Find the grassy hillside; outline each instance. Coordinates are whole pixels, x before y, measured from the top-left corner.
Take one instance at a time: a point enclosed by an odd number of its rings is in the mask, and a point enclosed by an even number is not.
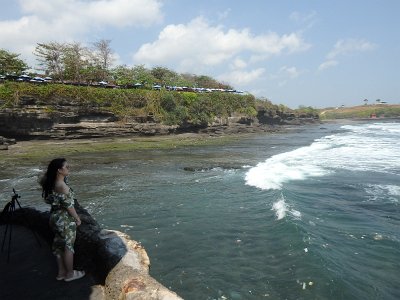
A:
[[[163,90],[131,89],[113,89],[84,86],[75,86],[60,84],[34,84],[26,83],[6,82],[0,85],[0,108],[7,108],[18,107],[24,97],[31,97],[37,100],[35,104],[45,106],[49,112],[57,111],[59,105],[71,105],[82,109],[93,108],[111,112],[121,118],[132,116],[146,116],[151,115],[158,121],[165,124],[175,124],[180,125],[186,123],[197,125],[205,125],[213,120],[215,116],[224,117],[237,113],[252,116],[256,116],[256,99],[251,95],[237,94],[222,92],[205,93],[185,92],[176,92]]]
[[[351,107],[336,108],[328,109],[324,109],[320,110],[320,119],[342,119],[365,118],[370,118],[375,116],[379,118],[391,118],[400,117],[400,105],[377,104],[375,105],[366,105]]]

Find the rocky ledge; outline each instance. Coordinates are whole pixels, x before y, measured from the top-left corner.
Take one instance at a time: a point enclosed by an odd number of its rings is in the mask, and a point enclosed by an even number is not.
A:
[[[2,136],[0,136],[0,150],[8,150],[8,146],[16,143],[15,139],[9,139]]]
[[[255,117],[249,117],[244,114],[233,114],[228,117],[216,117],[214,121],[206,126],[196,126],[192,124],[179,125],[165,125],[156,120],[153,115],[141,116],[119,117],[112,113],[94,105],[83,104],[69,99],[55,99],[51,107],[44,104],[38,99],[28,96],[21,96],[17,104],[11,108],[0,108],[0,135],[10,138],[15,138],[19,140],[42,139],[84,139],[100,137],[111,137],[139,135],[144,136],[164,135],[185,132],[204,133],[212,135],[258,132],[276,130],[276,125],[296,125],[318,121],[318,115],[296,115],[292,113],[277,112],[259,108]]]
[[[91,217],[89,213],[76,202],[75,205],[77,211],[83,223],[78,227],[77,238],[75,244],[76,251],[74,264],[77,269],[83,269],[94,278],[97,284],[94,288],[99,290],[96,294],[96,299],[103,300],[125,299],[158,300],[181,300],[182,298],[162,285],[149,275],[150,260],[145,250],[141,244],[131,239],[122,232],[110,230],[101,229],[97,222]],[[49,212],[43,212],[30,208],[24,208],[16,210],[11,217],[0,214],[0,224],[8,222],[25,226],[34,230],[38,233],[51,245],[53,236],[48,224],[49,216]]]

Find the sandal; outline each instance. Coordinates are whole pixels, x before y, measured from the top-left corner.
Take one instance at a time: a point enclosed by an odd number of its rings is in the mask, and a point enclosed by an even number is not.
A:
[[[74,270],[73,272],[73,276],[69,278],[65,278],[64,281],[68,282],[79,279],[85,276],[85,272],[84,271],[80,271]]]

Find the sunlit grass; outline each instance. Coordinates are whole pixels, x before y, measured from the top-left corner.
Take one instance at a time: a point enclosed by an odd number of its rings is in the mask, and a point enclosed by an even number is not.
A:
[[[400,105],[377,104],[375,105],[366,105],[351,107],[346,107],[334,109],[325,109],[320,112],[320,117],[322,120],[327,119],[327,120],[332,119],[344,119],[365,118],[369,118],[372,116],[383,118],[383,117],[387,118],[400,117]]]

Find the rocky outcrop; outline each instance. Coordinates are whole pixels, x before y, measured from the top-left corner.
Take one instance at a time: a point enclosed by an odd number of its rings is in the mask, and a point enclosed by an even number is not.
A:
[[[44,103],[34,97],[26,96],[20,96],[18,101],[13,108],[6,108],[0,109],[0,134],[8,138],[29,139],[71,139],[105,137],[113,137],[135,135],[146,136],[163,135],[188,132],[204,133],[212,135],[246,133],[275,130],[275,126],[288,124],[295,125],[316,121],[318,116],[296,116],[296,114],[271,111],[264,108],[258,108],[257,117],[250,117],[244,114],[234,114],[229,117],[216,117],[212,123],[207,126],[196,126],[192,124],[185,124],[181,126],[173,125],[164,125],[159,122],[151,115],[120,118],[109,111],[103,109],[97,105],[69,99],[59,98],[55,96],[51,103]]]
[[[0,150],[8,150],[8,146],[11,145],[15,144],[16,143],[15,139],[9,139],[2,136],[0,136]]]
[[[78,228],[77,238],[75,244],[75,266],[79,269],[83,269],[88,273],[92,275],[97,283],[97,299],[102,300],[126,299],[157,300],[181,300],[182,298],[159,283],[149,275],[150,260],[145,250],[140,243],[130,239],[128,236],[118,231],[107,230],[101,229],[97,222],[76,201],[75,206],[83,223]],[[12,216],[0,214],[0,224],[7,222],[18,224],[28,227],[38,233],[50,244],[53,238],[53,236],[48,224],[49,216],[49,212],[43,212],[30,208],[22,208],[15,211]]]
[[[52,111],[46,106],[37,104],[33,105],[21,104],[20,107],[10,108],[0,110],[0,135],[8,137],[18,137],[18,139],[70,139],[123,136],[130,135],[163,135],[173,133],[177,126],[168,126],[157,123],[149,117],[143,117],[119,119],[111,112],[103,111],[95,107],[58,106],[56,111]]]
[[[319,116],[312,114],[302,114],[298,115],[289,112],[275,111],[268,110],[264,108],[259,108],[257,112],[257,119],[261,124],[280,125],[299,125],[309,123],[313,123],[319,121]]]
[[[99,235],[109,252],[121,258],[119,262],[111,269],[106,278],[104,286],[104,291],[105,299],[152,299],[175,300],[182,299],[159,283],[148,274],[150,262],[146,252],[142,246],[138,242],[130,240],[128,236],[118,231],[102,230]],[[122,254],[120,249],[124,249]]]

